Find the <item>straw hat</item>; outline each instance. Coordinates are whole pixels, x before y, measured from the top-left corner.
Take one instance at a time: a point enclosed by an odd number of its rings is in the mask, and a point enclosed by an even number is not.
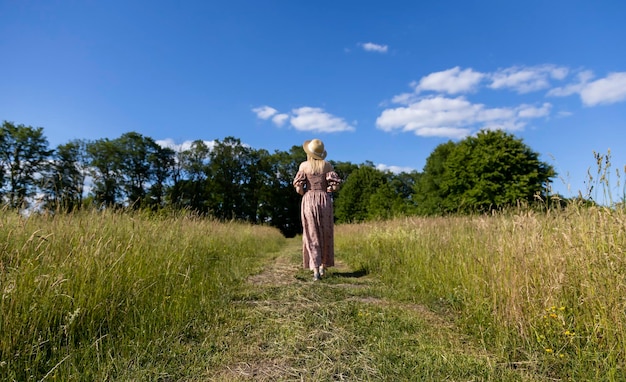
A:
[[[319,160],[323,160],[327,156],[327,152],[324,148],[324,144],[321,140],[317,139],[311,139],[313,140],[308,140],[304,142],[303,147],[305,152],[310,156],[314,158]]]

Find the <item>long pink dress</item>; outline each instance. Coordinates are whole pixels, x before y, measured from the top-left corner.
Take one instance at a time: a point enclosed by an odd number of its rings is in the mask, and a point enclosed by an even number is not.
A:
[[[303,187],[305,191],[301,204],[301,217],[303,228],[303,267],[307,269],[314,269],[322,265],[326,267],[334,266],[334,228],[332,196],[327,191],[327,186],[337,186],[342,182],[336,172],[330,171],[323,174],[310,174],[299,170],[293,182],[294,187]]]

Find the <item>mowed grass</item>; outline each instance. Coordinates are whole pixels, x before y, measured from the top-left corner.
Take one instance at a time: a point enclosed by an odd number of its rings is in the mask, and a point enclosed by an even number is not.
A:
[[[382,297],[387,287],[376,278],[353,270],[340,261],[320,282],[312,281],[312,272],[301,269],[300,238],[292,239],[275,260],[259,274],[252,277],[234,301],[237,319],[232,319],[222,329],[229,335],[214,337],[220,355],[208,369],[207,374],[193,380],[232,381],[469,381],[533,381],[535,376],[519,372],[492,354],[483,350],[446,318],[435,314],[420,304],[404,303]]]
[[[0,380],[32,381],[342,381],[463,381],[624,380],[626,270],[624,256],[626,217],[623,211],[572,206],[563,211],[502,213],[489,216],[401,219],[385,222],[336,226],[336,265],[321,282],[313,282],[310,272],[301,269],[300,238],[285,239],[273,228],[235,223],[221,223],[186,215],[120,214],[108,212],[86,212],[69,215],[21,217],[5,210],[0,216]]]
[[[429,218],[412,218],[378,223],[340,226],[337,230],[336,243],[337,252],[357,269],[380,278],[385,286],[382,290],[385,297],[398,301],[421,304],[454,319],[455,324],[485,350],[519,370],[523,370],[542,379],[612,381],[626,380],[626,215],[623,209],[588,208],[572,205],[565,210],[542,213],[524,212],[502,213],[491,216]]]

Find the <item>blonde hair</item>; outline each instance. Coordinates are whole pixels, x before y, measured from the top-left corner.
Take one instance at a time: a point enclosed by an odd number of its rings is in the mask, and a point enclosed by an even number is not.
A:
[[[326,166],[326,161],[322,159],[318,159],[314,158],[313,157],[308,155],[307,157],[307,161],[309,164],[312,174],[323,174]]]

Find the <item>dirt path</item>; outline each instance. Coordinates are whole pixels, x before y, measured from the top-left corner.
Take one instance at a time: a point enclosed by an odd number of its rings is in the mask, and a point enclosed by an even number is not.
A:
[[[460,334],[452,323],[423,306],[396,302],[383,297],[386,287],[373,277],[353,270],[339,260],[321,281],[313,281],[311,273],[300,268],[300,240],[292,239],[259,273],[249,278],[243,291],[235,300],[237,317],[233,317],[227,329],[223,367],[209,373],[208,379],[218,381],[288,381],[445,380],[529,380],[497,363],[493,357]]]
[[[264,268],[262,272],[249,278],[247,282],[253,285],[261,287],[286,285],[293,284],[300,282],[295,276],[300,269],[300,263],[293,262],[293,254],[299,251],[300,247],[300,242],[295,239],[290,239],[287,246],[274,258],[273,262]]]

